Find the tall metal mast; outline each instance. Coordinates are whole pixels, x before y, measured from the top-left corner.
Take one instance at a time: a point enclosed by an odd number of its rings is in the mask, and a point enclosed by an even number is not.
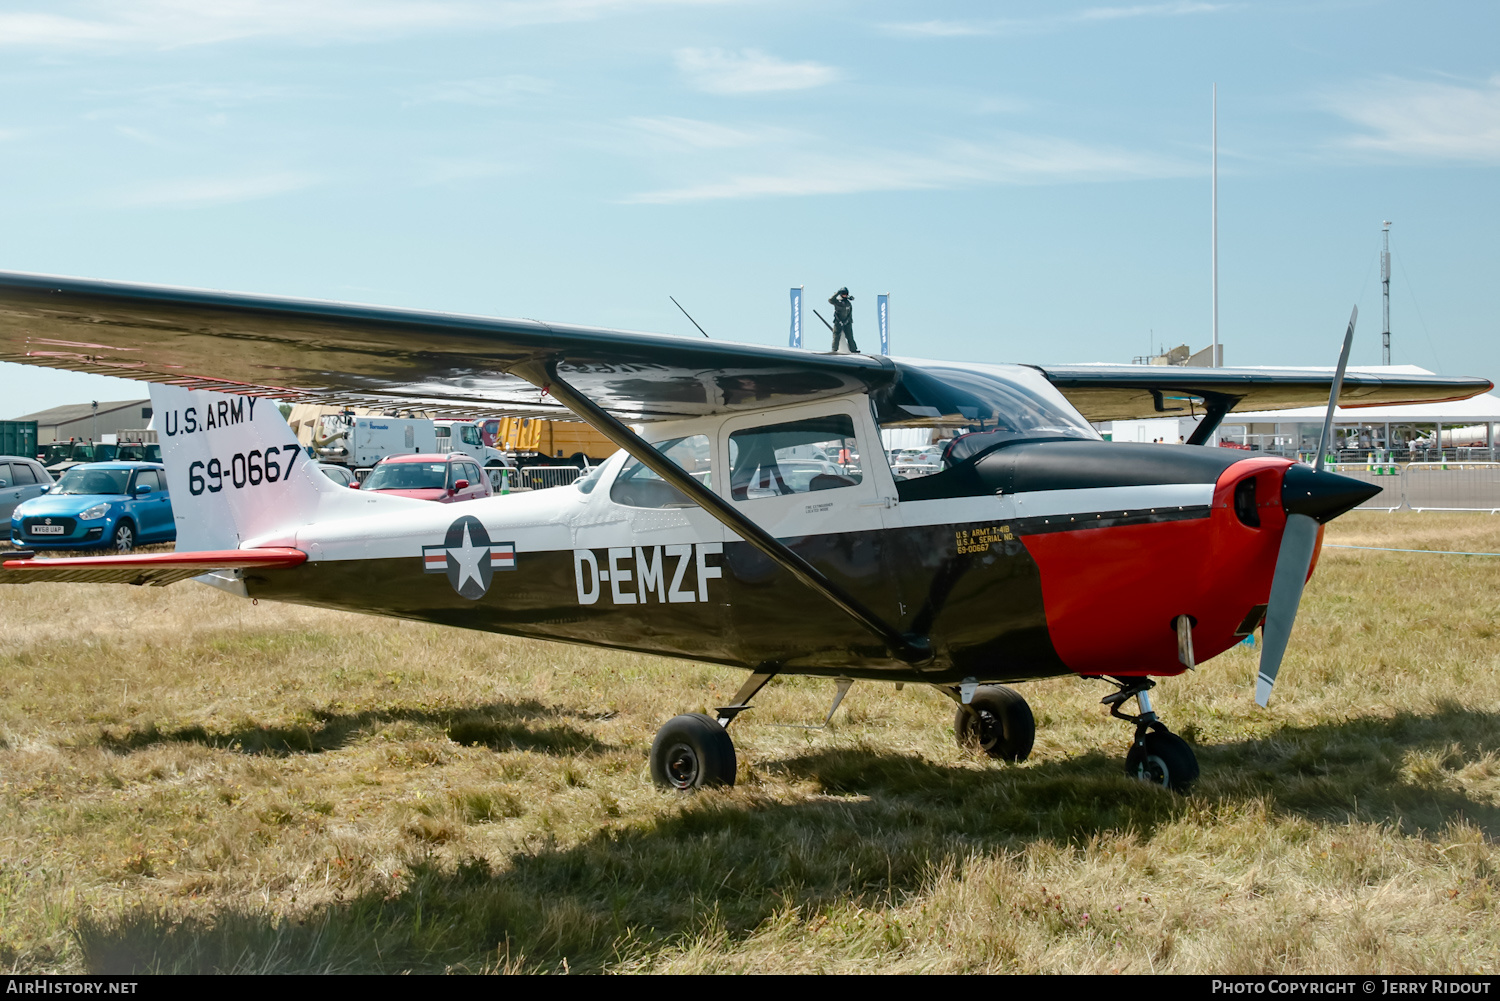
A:
[[[1382,306],[1383,328],[1382,338],[1383,350],[1383,365],[1391,366],[1390,292],[1390,268],[1391,260],[1389,248],[1389,232],[1392,221],[1383,221],[1383,247],[1381,257]]]
[[[1219,367],[1221,360],[1221,350],[1219,344],[1219,318],[1217,252],[1217,105],[1216,82],[1213,86],[1212,107],[1212,193],[1211,197],[1212,235],[1212,346],[1210,367]]]

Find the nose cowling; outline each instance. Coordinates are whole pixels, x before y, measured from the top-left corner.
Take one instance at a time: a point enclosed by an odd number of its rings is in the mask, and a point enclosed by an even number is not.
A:
[[[1283,480],[1281,495],[1283,507],[1288,515],[1297,514],[1305,515],[1320,523],[1325,523],[1352,509],[1380,492],[1382,488],[1364,481],[1298,464],[1288,468]]]

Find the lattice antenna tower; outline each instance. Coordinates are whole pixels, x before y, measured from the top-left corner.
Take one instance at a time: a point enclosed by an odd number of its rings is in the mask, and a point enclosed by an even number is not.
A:
[[[1391,366],[1390,288],[1391,268],[1391,257],[1389,247],[1389,233],[1392,221],[1383,221],[1382,237],[1383,241],[1381,257],[1382,307],[1382,329],[1383,365]]]

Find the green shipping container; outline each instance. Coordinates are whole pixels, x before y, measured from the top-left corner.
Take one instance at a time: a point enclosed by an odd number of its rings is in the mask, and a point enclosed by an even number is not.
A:
[[[0,421],[0,454],[33,458],[37,455],[37,442],[38,426],[36,421]]]

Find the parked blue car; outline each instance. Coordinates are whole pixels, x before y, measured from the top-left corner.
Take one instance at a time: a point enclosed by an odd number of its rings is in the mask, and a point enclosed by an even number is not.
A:
[[[77,549],[107,547],[124,553],[141,544],[176,540],[175,523],[163,465],[143,462],[102,462],[68,468],[46,494],[20,503],[11,514],[11,537],[13,544],[27,549],[46,548]]]

